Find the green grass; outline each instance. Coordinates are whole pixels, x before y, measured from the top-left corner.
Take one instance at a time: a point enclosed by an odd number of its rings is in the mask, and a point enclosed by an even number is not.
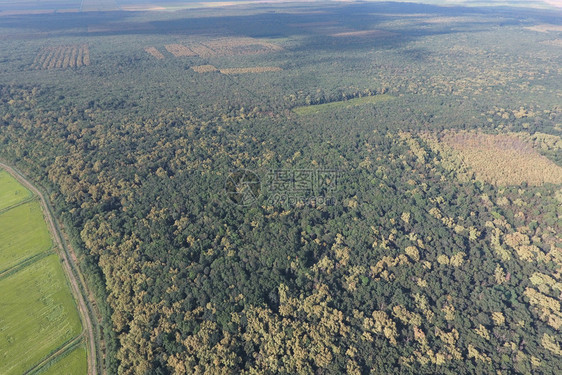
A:
[[[85,347],[83,345],[79,345],[69,353],[63,356],[40,372],[37,374],[46,375],[87,375],[87,356]]]
[[[49,354],[69,340],[80,334],[81,330],[81,325],[78,313],[63,272],[58,256],[53,254],[0,281],[0,349],[0,374],[21,374],[39,362]]]
[[[22,261],[30,257],[47,250],[52,247],[52,240],[46,224],[38,201],[34,201],[18,206],[0,214],[0,271],[13,267]]]
[[[293,108],[293,111],[299,115],[306,115],[315,114],[323,112],[340,108],[349,108],[362,105],[369,104],[375,104],[381,102],[388,101],[394,99],[395,97],[385,94],[369,96],[347,100],[314,105],[305,106],[301,106]]]
[[[15,179],[8,173],[4,170],[0,170],[0,211],[9,207],[11,207],[25,200],[30,198],[32,196],[31,192],[24,187]]]

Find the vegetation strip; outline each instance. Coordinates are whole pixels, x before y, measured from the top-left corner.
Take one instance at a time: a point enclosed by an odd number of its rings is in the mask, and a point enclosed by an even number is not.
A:
[[[26,259],[14,266],[5,270],[0,271],[0,280],[1,280],[11,275],[32,264],[54,253],[54,248],[51,248],[50,250],[37,254]]]
[[[1,215],[6,212],[18,207],[22,205],[30,202],[38,198],[31,196],[33,197],[28,198],[25,200],[8,207],[1,209],[0,210],[0,215]]]
[[[392,95],[382,94],[378,95],[367,96],[345,100],[330,102],[326,103],[303,106],[298,106],[293,108],[293,112],[297,113],[299,115],[303,115],[316,114],[328,110],[332,110],[337,108],[357,106],[367,104],[374,104],[395,99]]]
[[[51,362],[71,351],[78,345],[82,342],[83,334],[82,332],[80,335],[73,338],[66,342],[54,351],[52,352],[37,364],[30,369],[25,372],[24,375],[29,375],[37,373]]]
[[[40,260],[5,278],[0,281],[0,293],[3,297],[0,306],[0,315],[3,319],[2,332],[1,336],[3,349],[0,353],[0,373],[7,374],[20,374],[26,371],[62,345],[80,334],[83,330],[77,308],[68,286],[58,255],[53,254]]]
[[[7,188],[0,191],[0,213],[4,212],[25,202],[34,198],[30,191],[26,189],[15,179],[6,171],[0,170],[0,185],[7,187]]]
[[[67,374],[85,374],[87,371],[87,355],[85,345],[81,344],[81,342],[78,342],[67,349],[66,351],[47,363],[36,372],[34,374],[54,375]]]

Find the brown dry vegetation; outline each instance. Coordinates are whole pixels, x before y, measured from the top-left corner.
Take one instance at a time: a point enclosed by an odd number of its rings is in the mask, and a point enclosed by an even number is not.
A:
[[[508,133],[511,135],[518,137],[523,140],[532,143],[534,148],[543,150],[544,151],[552,151],[557,152],[562,149],[562,138],[554,135],[537,132],[533,134],[518,132],[520,133]]]
[[[214,72],[218,70],[215,66],[211,65],[200,65],[198,66],[192,66],[191,69],[198,73],[203,73]]]
[[[165,45],[166,50],[176,57],[189,56],[198,56],[202,58],[210,58],[218,56],[253,55],[254,54],[263,54],[283,50],[279,45],[248,37],[224,37],[200,41],[190,41],[184,44],[171,44]],[[163,59],[165,56],[154,47],[148,47],[144,50],[158,59]]]
[[[31,66],[32,69],[41,69],[45,70],[54,69],[65,69],[69,67],[77,67],[90,65],[89,47],[86,43],[81,45],[67,45],[46,47],[40,50]]]
[[[198,43],[193,43],[189,45],[189,47],[196,55],[201,57],[204,58],[208,58],[213,56],[216,55],[215,51],[202,44]]]
[[[188,46],[195,54],[203,58],[218,56],[249,55],[250,54],[263,54],[282,50],[282,48],[275,44],[260,40],[248,37],[223,37],[225,38],[212,39],[200,42],[190,42]]]
[[[192,51],[192,50],[185,46],[180,44],[167,44],[169,45],[165,45],[166,50],[172,54],[176,57],[196,56],[196,53]]]
[[[279,67],[249,67],[245,68],[230,68],[222,69],[219,71],[223,74],[229,75],[238,74],[254,73],[273,72],[282,71],[283,69]]]
[[[441,137],[440,142],[454,151],[451,155],[470,168],[478,179],[497,185],[518,185],[525,183],[536,186],[546,183],[562,184],[562,168],[547,158],[543,156],[533,147],[532,143],[512,134],[495,135],[472,132],[447,132]]]
[[[213,50],[220,55],[258,54],[279,51],[283,49],[275,44],[253,38],[245,37],[228,37],[226,38],[213,39],[205,43],[205,45]]]
[[[150,46],[151,47],[146,47],[144,50],[151,55],[157,59],[164,59],[164,55],[158,50],[154,47]]]

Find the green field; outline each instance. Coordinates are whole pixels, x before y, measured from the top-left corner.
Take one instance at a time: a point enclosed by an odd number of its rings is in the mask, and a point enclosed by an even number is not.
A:
[[[44,369],[44,371],[39,372],[39,374],[46,375],[83,375],[87,374],[87,355],[84,346],[80,345],[54,363]]]
[[[0,215],[0,271],[5,270],[14,266],[26,259],[49,249],[52,247],[52,241],[49,233],[38,201],[33,201],[16,207],[5,212]]]
[[[0,170],[0,211],[13,206],[31,197],[31,193],[24,187],[14,178],[10,174],[3,170]]]
[[[66,342],[80,334],[81,324],[74,301],[68,287],[58,256],[53,254],[0,281],[0,294],[2,298],[0,302],[0,374],[21,374]]]
[[[349,108],[367,104],[374,104],[394,99],[394,97],[386,94],[381,95],[367,96],[348,100],[326,103],[315,105],[304,106],[300,106],[293,108],[293,111],[299,115],[309,115],[321,113],[326,111],[333,110],[339,108]]]
[[[0,280],[0,374],[21,374],[32,368],[54,351],[81,333],[81,324],[77,310],[57,254],[47,255],[46,251],[52,248],[53,243],[38,200],[26,202],[33,195],[5,171],[0,171],[0,209],[5,210],[0,212],[0,272],[7,270],[33,257],[35,257],[15,271],[4,274]],[[62,373],[75,374],[86,373],[87,363],[85,349],[79,346],[50,367],[51,373]]]

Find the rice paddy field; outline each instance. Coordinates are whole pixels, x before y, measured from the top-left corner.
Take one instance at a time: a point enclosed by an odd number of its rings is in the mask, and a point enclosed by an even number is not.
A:
[[[38,200],[27,201],[33,198],[32,194],[4,171],[0,171],[0,206],[5,208],[0,215],[0,374],[23,374],[32,369],[43,370],[39,365],[47,358],[58,351],[81,334],[82,329],[79,315],[58,255],[52,251],[53,243]],[[58,374],[85,374],[87,365],[84,349],[80,346],[59,360],[56,356],[48,363],[54,363],[48,368]]]

